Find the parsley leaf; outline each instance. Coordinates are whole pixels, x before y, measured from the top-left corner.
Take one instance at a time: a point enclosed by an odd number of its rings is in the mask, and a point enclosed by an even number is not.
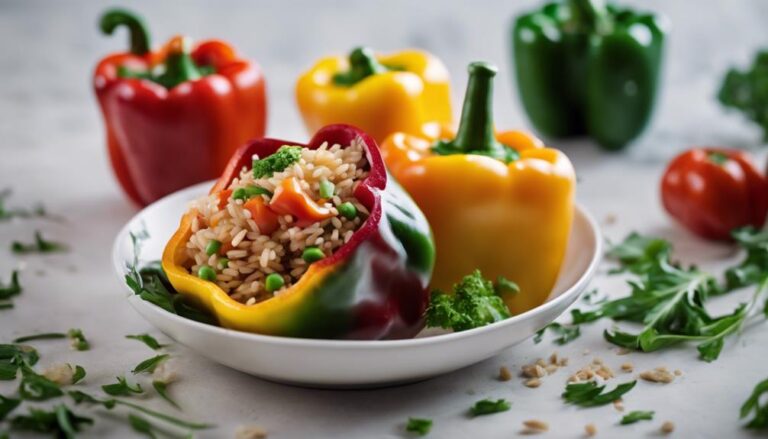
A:
[[[0,300],[7,300],[11,298],[16,295],[20,294],[22,290],[18,277],[19,273],[17,270],[13,270],[11,274],[10,283],[6,285],[0,282]]]
[[[153,387],[160,396],[165,400],[178,409],[181,409],[179,405],[176,401],[171,398],[167,391],[167,387],[168,383],[161,381],[153,381],[152,383]]]
[[[753,414],[753,418],[746,424],[746,427],[752,429],[768,429],[768,401],[761,405],[760,403],[760,399],[763,394],[768,394],[768,378],[756,385],[752,393],[742,406],[740,410],[740,418],[742,419],[747,417],[751,413]]]
[[[572,383],[567,385],[562,397],[569,403],[584,407],[593,407],[608,404],[618,399],[631,390],[635,385],[637,381],[633,381],[617,385],[614,389],[606,393],[602,393],[606,386],[605,385],[599,386],[594,380],[582,383]]]
[[[166,346],[159,343],[155,338],[148,334],[139,334],[135,335],[128,335],[124,338],[137,340],[143,342],[145,345],[154,350],[158,350]]]
[[[76,364],[75,369],[75,370],[73,374],[71,384],[75,384],[79,382],[83,379],[84,379],[86,375],[86,371],[85,370],[82,366]]]
[[[84,351],[90,349],[90,345],[83,333],[81,329],[70,329],[66,335],[71,339],[71,344],[73,348],[79,351]]]
[[[510,317],[510,313],[502,298],[497,294],[497,288],[501,285],[494,286],[492,282],[485,279],[479,270],[475,270],[472,274],[466,276],[457,284],[453,286],[453,294],[449,295],[438,290],[432,292],[430,302],[427,311],[427,325],[431,327],[440,327],[457,331],[467,330],[503,320]]]
[[[145,372],[152,373],[158,365],[171,356],[168,354],[163,354],[152,357],[141,362],[131,371],[133,374],[137,374]]]
[[[0,394],[0,421],[4,420],[6,416],[14,410],[21,404],[21,400],[18,399],[8,398]]]
[[[419,418],[409,418],[406,427],[406,431],[415,433],[420,436],[424,436],[428,434],[432,428],[433,422],[431,419]]]
[[[284,170],[294,163],[298,162],[301,157],[302,146],[291,146],[283,145],[276,152],[269,156],[262,159],[254,160],[252,164],[253,175],[255,179],[272,176],[276,172],[280,172]]]
[[[767,97],[765,85],[766,71],[768,67],[768,52],[759,50],[756,54],[752,65],[747,70],[730,69],[725,76],[718,92],[718,100],[726,107],[738,110],[746,117],[759,125],[763,131],[764,138],[768,138],[768,119],[764,110]]]
[[[631,424],[637,422],[641,420],[652,420],[654,415],[654,411],[633,411],[622,417],[620,424],[623,425]]]
[[[58,384],[39,374],[26,365],[21,365],[22,377],[18,391],[22,399],[34,401],[43,401],[63,395],[63,392]]]
[[[17,254],[38,253],[45,253],[62,252],[67,250],[67,246],[63,244],[51,241],[48,241],[44,239],[39,231],[35,231],[35,242],[30,244],[26,244],[18,241],[14,241],[11,246],[11,251]]]
[[[33,366],[39,360],[39,356],[36,350],[30,346],[11,344],[0,344],[0,380],[15,380],[18,369],[23,366]]]
[[[744,287],[760,283],[765,278],[768,273],[768,230],[764,231],[759,231],[750,226],[733,230],[732,235],[737,244],[746,251],[746,256],[741,263],[728,269],[725,274],[726,280],[726,288],[730,290]]]
[[[11,419],[11,425],[13,429],[31,431],[43,433],[53,433],[56,437],[60,437],[68,439],[74,439],[81,426],[87,424],[93,424],[93,419],[77,415],[64,405],[61,404],[54,407],[53,411],[48,411],[35,408],[29,408],[29,415],[23,415],[17,416]]]
[[[102,390],[106,393],[113,396],[130,396],[133,394],[138,394],[143,393],[143,389],[139,383],[136,383],[134,387],[130,386],[125,377],[117,377],[117,383],[110,384],[102,386]]]
[[[580,336],[580,330],[579,326],[568,326],[555,322],[554,321],[535,333],[533,340],[536,345],[541,342],[544,334],[548,329],[560,336],[553,340],[556,345],[564,345],[574,340]]]
[[[10,209],[4,206],[6,199],[9,198],[12,193],[10,189],[5,189],[0,191],[0,221],[6,221],[16,217],[26,219],[36,217],[44,217],[48,216],[45,208],[41,205],[37,205],[31,209],[17,208]]]
[[[510,403],[504,399],[499,399],[495,401],[488,399],[484,399],[476,402],[470,409],[470,413],[473,417],[507,411],[511,408],[511,403]]]

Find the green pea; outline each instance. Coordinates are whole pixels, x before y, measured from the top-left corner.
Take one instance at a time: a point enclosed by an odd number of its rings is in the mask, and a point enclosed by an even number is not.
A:
[[[348,219],[354,219],[357,215],[357,208],[350,202],[344,202],[337,207],[339,213],[343,216]]]
[[[265,280],[265,287],[268,292],[273,292],[280,289],[284,286],[285,282],[282,276],[276,273],[272,273],[267,276]]]
[[[210,281],[214,281],[216,278],[216,273],[214,269],[209,266],[205,265],[204,265],[199,268],[198,273],[198,277],[204,280]]]
[[[335,185],[331,182],[326,179],[322,179],[319,184],[319,193],[321,198],[329,198],[333,197],[335,190]]]
[[[229,263],[229,259],[227,258],[220,258],[218,262],[218,265],[220,269],[222,269],[227,268]]]
[[[271,196],[272,194],[271,192],[264,188],[257,186],[253,185],[245,188],[244,189],[247,198],[249,198],[260,195],[266,195]]]
[[[217,253],[220,249],[222,244],[220,241],[216,240],[210,240],[206,246],[206,247],[205,251],[208,256],[210,256]]]
[[[302,256],[303,260],[308,263],[312,263],[322,259],[326,256],[321,249],[315,246],[311,246],[304,249]]]

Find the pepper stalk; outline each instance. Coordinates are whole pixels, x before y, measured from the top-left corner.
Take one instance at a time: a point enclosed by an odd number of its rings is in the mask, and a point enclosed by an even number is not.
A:
[[[609,11],[604,0],[568,0],[567,2],[570,15],[569,22],[574,29],[601,34],[605,34],[610,33],[613,27],[613,21]]]
[[[366,78],[373,75],[382,73],[393,70],[378,61],[371,49],[366,47],[357,47],[350,53],[349,58],[350,67],[348,71],[338,73],[333,77],[333,81],[336,85],[345,86],[352,86]]]
[[[458,131],[454,139],[449,141],[438,140],[432,148],[433,152],[441,155],[464,154],[475,154],[484,155],[498,159],[508,163],[518,159],[519,155],[515,150],[505,146],[496,140],[493,118],[493,79],[497,72],[496,66],[485,62],[473,62],[468,66],[469,78]]]
[[[166,88],[170,89],[183,82],[197,80],[204,76],[200,69],[195,63],[190,54],[191,50],[191,40],[187,37],[177,35],[168,42],[166,58],[164,62],[165,71],[154,80]]]
[[[101,17],[99,25],[102,32],[107,35],[112,35],[117,28],[123,26],[127,27],[129,32],[130,46],[130,53],[140,56],[143,56],[150,52],[151,40],[147,26],[143,19],[129,11],[122,9],[110,9]]]

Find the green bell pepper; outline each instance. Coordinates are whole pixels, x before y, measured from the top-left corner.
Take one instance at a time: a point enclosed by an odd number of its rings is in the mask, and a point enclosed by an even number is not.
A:
[[[536,129],[546,136],[558,138],[588,135],[606,149],[615,150],[623,148],[643,131],[651,116],[658,86],[666,26],[663,17],[608,5],[601,0],[567,0],[562,2],[547,4],[541,9],[518,17],[513,23],[511,34],[519,95],[530,120]]]

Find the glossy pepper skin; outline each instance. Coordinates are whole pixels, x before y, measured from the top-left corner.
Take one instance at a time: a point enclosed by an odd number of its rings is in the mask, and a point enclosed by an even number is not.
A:
[[[120,10],[111,10],[102,17],[101,27],[106,34],[121,26],[128,26],[131,38],[131,51],[109,55],[100,61],[94,72],[93,83],[105,123],[110,160],[118,181],[128,196],[139,205],[145,205],[186,186],[215,178],[223,171],[228,159],[238,147],[247,141],[264,135],[266,120],[266,98],[264,77],[258,65],[238,57],[233,47],[219,40],[203,41],[190,50],[188,39],[175,37],[160,51],[150,52],[149,37],[143,22],[131,13]],[[154,69],[164,69],[164,75],[152,75]]]
[[[373,52],[366,48],[357,48],[348,57],[336,56],[323,58],[299,78],[296,85],[296,100],[306,127],[310,133],[331,123],[345,123],[360,127],[380,143],[390,134],[401,131],[413,134],[421,134],[427,122],[446,123],[451,121],[449,76],[447,70],[440,60],[426,52],[415,50],[409,50],[389,55],[374,56]]]
[[[736,228],[749,225],[761,229],[765,222],[768,209],[768,180],[754,165],[750,155],[738,150],[721,148],[694,148],[679,155],[671,161],[662,178],[661,185],[661,195],[663,204],[668,213],[691,231],[704,238],[712,240],[731,240],[731,231]]]
[[[363,131],[347,125],[332,125],[319,130],[305,147],[316,148],[324,143],[348,145],[358,137],[363,139],[370,167],[369,176],[356,187],[355,196],[371,213],[349,241],[330,256],[313,263],[299,281],[280,295],[248,307],[232,299],[214,283],[203,280],[189,273],[182,265],[186,259],[185,245],[191,234],[191,213],[183,217],[179,228],[166,246],[162,260],[163,268],[175,289],[196,301],[215,315],[223,327],[271,335],[311,338],[348,339],[387,339],[412,337],[423,328],[425,311],[428,301],[427,287],[434,263],[434,248],[428,223],[422,213],[404,191],[387,173],[375,141]],[[249,167],[254,153],[263,158],[274,153],[280,146],[301,144],[274,139],[259,139],[240,148],[231,159],[224,173],[212,189],[211,194],[223,191],[245,166]]]
[[[602,0],[566,0],[548,4],[541,9],[518,17],[513,23],[511,37],[519,96],[531,122],[538,131],[548,137],[561,138],[587,135],[608,150],[619,150],[641,134],[651,118],[659,81],[665,35],[665,22],[662,17],[607,5]]]
[[[564,256],[572,223],[575,186],[574,169],[566,156],[555,149],[547,148],[536,138],[520,131],[494,132],[492,113],[492,84],[495,68],[483,63],[472,63],[470,67],[470,78],[459,128],[455,138],[449,130],[444,131],[439,139],[415,136],[404,133],[393,134],[382,145],[382,154],[391,172],[406,189],[426,215],[434,233],[437,256],[431,287],[447,291],[464,276],[479,268],[488,280],[503,276],[519,285],[521,291],[515,295],[504,295],[505,302],[514,314],[544,303],[554,285]]]

